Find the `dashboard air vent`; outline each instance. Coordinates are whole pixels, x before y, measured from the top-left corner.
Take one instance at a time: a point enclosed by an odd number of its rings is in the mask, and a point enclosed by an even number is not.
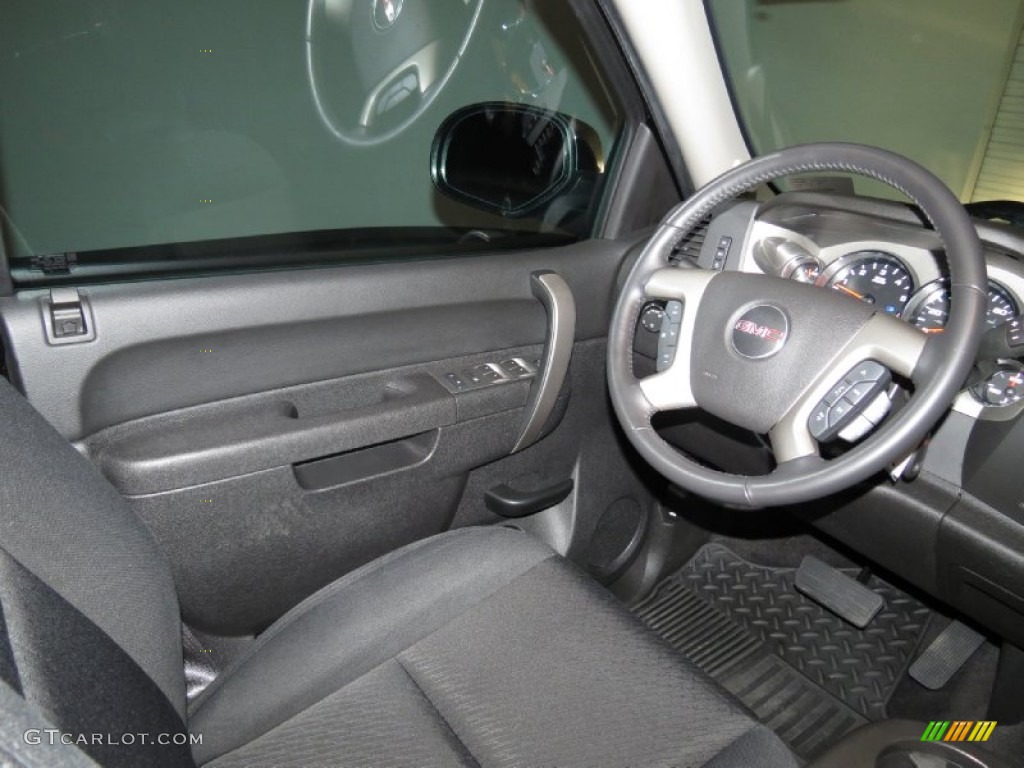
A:
[[[677,245],[669,257],[669,263],[676,265],[683,261],[697,262],[709,228],[711,216],[708,216],[699,222]]]

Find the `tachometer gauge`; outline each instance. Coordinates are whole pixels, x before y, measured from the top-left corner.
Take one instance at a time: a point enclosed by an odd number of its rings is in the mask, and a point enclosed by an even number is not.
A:
[[[947,281],[943,280],[935,282],[924,288],[913,298],[904,314],[906,320],[927,333],[938,333],[943,330],[948,320],[950,305],[950,294]],[[988,288],[988,302],[986,314],[986,323],[989,328],[996,328],[1017,315],[1017,308],[1013,299],[1006,290],[997,284],[990,282]]]
[[[914,290],[914,281],[908,270],[896,257],[886,253],[873,251],[863,251],[846,256],[828,269],[821,278],[829,288],[874,305],[888,314],[900,315]]]

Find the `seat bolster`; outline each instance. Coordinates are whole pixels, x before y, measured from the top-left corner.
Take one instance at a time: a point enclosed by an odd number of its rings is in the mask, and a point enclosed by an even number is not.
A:
[[[0,544],[16,561],[112,639],[161,689],[181,717],[185,714],[185,705],[180,612],[169,563],[152,535],[114,487],[0,375]]]
[[[554,554],[546,545],[516,530],[498,527],[462,529],[414,543],[370,564],[329,585],[295,607],[262,634],[251,651],[213,683],[192,705],[190,731],[204,738],[193,750],[200,765],[249,742],[367,673],[441,627]]]

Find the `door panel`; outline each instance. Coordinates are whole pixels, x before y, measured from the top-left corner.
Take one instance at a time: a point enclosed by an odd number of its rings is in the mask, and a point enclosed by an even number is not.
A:
[[[631,243],[594,240],[561,248],[460,258],[82,288],[91,308],[96,340],[78,345],[49,346],[43,331],[44,309],[40,292],[0,300],[13,370],[33,403],[89,456],[127,498],[170,556],[185,621],[217,635],[257,632],[318,587],[404,544],[455,526],[502,522],[484,503],[485,491],[504,482],[527,492],[575,478],[566,550],[586,564],[586,544],[604,508],[623,496],[650,502],[616,435],[604,388],[604,341],[615,278]],[[545,309],[531,293],[530,275],[541,268],[558,272],[572,289],[578,313],[570,376],[546,431],[553,433],[511,457],[535,377],[456,393],[443,384],[446,374],[514,357],[531,362],[544,357]]]
[[[67,438],[76,440],[121,421],[222,399],[297,384],[544,341],[544,310],[531,293],[529,276],[534,270],[551,269],[563,275],[577,299],[577,339],[605,335],[612,275],[625,247],[622,243],[591,241],[564,247],[531,252],[507,252],[464,258],[97,286],[80,289],[90,306],[97,338],[89,343],[49,346],[44,331],[44,291],[23,292],[0,302],[11,362],[28,397]]]

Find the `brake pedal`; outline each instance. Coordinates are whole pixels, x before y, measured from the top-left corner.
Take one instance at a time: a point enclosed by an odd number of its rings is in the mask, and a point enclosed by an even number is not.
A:
[[[796,573],[795,580],[796,589],[855,627],[862,629],[868,625],[884,605],[884,599],[862,583],[813,556],[807,555],[803,559]]]
[[[909,668],[909,676],[929,690],[938,690],[944,687],[981,645],[985,641],[983,636],[959,621],[952,621],[918,657]]]

